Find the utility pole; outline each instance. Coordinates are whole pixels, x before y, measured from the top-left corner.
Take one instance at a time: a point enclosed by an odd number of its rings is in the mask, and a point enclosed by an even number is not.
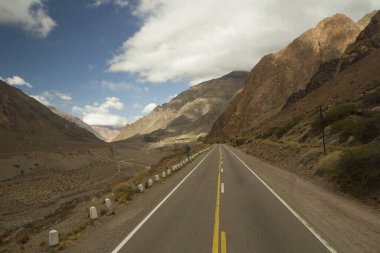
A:
[[[323,143],[324,155],[326,155],[326,151],[325,138],[324,127],[325,127],[323,118],[322,109],[322,105],[319,106],[320,118],[320,124],[321,128],[322,136]]]

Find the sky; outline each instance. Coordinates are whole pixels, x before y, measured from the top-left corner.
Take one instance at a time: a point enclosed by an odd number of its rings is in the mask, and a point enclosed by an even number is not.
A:
[[[229,0],[0,0],[0,78],[46,105],[53,106],[60,110],[77,116],[90,125],[124,125],[132,122],[152,111],[156,106],[165,103],[178,94],[191,86],[210,79],[222,76],[234,70],[250,70],[266,54],[278,51],[306,30],[315,26],[323,18],[339,13],[345,14],[356,21],[370,11],[380,8],[380,4],[378,0]]]

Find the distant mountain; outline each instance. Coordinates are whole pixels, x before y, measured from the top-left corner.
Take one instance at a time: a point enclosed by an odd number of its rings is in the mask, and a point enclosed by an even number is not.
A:
[[[241,89],[249,72],[235,71],[222,77],[204,82],[192,87],[173,98],[170,102],[157,107],[148,115],[131,124],[128,124],[114,140],[115,141],[123,140],[138,135],[144,135],[148,134],[151,136],[146,136],[146,140],[155,141],[161,140],[166,138],[177,139],[195,138],[198,136],[207,134],[215,120],[224,110],[227,105],[231,100]]]
[[[100,136],[103,140],[107,142],[111,142],[117,135],[119,135],[123,127],[119,126],[105,126],[95,125],[91,125],[91,129],[92,128],[94,132],[96,132],[98,136]]]
[[[48,149],[58,149],[67,142],[94,142],[99,143],[100,141],[91,133],[53,113],[50,109],[43,105],[41,103],[25,94],[21,91],[0,80],[0,152],[12,152],[29,150]]]
[[[90,126],[84,122],[79,118],[67,113],[60,111],[54,107],[52,106],[47,107],[53,112],[66,120],[71,122],[84,129],[90,132],[96,136],[98,138],[102,140],[105,140],[102,135],[101,135]]]
[[[218,119],[213,126],[208,138],[210,141],[223,140],[227,140],[238,137],[242,132],[250,130],[259,124],[275,115],[282,110],[288,99],[291,95],[298,91],[304,90],[313,76],[319,69],[321,65],[332,60],[340,57],[351,43],[353,43],[360,32],[359,26],[349,18],[341,14],[336,14],[334,16],[324,19],[314,28],[309,30],[298,37],[286,47],[277,53],[267,55],[263,57],[257,65],[253,68],[248,77],[242,92],[235,97],[228,107]]]

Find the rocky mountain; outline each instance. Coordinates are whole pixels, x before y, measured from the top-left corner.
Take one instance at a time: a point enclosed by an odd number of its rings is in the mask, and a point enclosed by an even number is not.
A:
[[[170,101],[170,102],[157,107],[148,115],[131,124],[127,125],[113,141],[123,140],[138,135],[150,134],[154,136],[154,140],[160,140],[164,138],[184,138],[195,137],[207,134],[217,117],[223,112],[227,105],[231,100],[241,89],[247,76],[248,72],[236,71],[222,77],[201,83],[181,93]]]
[[[378,11],[379,10],[375,10],[373,11],[369,13],[368,13],[360,19],[359,19],[357,23],[361,30],[364,30],[365,28],[370,22],[372,18]]]
[[[105,126],[95,125],[91,125],[92,130],[97,133],[97,135],[101,137],[104,141],[109,142],[110,142],[118,135],[119,135],[122,129],[122,127],[116,126]]]
[[[337,14],[319,22],[316,27],[305,32],[283,49],[278,52],[264,56],[251,71],[246,81],[242,92],[237,95],[218,119],[213,126],[208,138],[210,141],[223,140],[234,138],[244,131],[251,129],[281,111],[287,101],[288,97],[298,91],[304,90],[313,76],[323,64],[340,57],[349,45],[354,42],[360,31],[359,26],[349,18],[341,14]]]
[[[328,63],[330,67],[328,71],[326,67],[321,67],[314,75],[301,96],[297,97],[293,95],[288,99],[288,104],[282,111],[270,118],[260,124],[253,132],[265,131],[272,127],[279,127],[294,119],[310,118],[309,114],[313,113],[319,105],[323,105],[328,108],[332,108],[337,104],[355,101],[360,101],[369,96],[375,97],[372,104],[376,105],[380,103],[378,99],[376,101],[376,90],[380,90],[380,71],[376,70],[380,67],[380,12],[377,12],[368,25],[357,37],[356,41],[347,48],[342,56],[332,60]]]
[[[66,120],[52,112],[51,110],[36,100],[23,93],[23,92],[9,85],[0,80],[0,152],[11,152],[27,150],[36,150],[39,148],[49,149],[54,147],[56,149],[65,142],[101,142],[93,134],[85,130],[73,123]]]
[[[54,113],[58,115],[64,119],[71,122],[84,129],[90,132],[96,136],[98,138],[102,140],[105,140],[102,135],[101,135],[90,126],[84,122],[79,118],[67,113],[60,111],[54,107],[52,106],[47,107]]]

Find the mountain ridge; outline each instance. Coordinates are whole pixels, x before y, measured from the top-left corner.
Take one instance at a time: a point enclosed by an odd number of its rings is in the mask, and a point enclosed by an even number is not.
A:
[[[312,28],[302,34],[294,40],[287,46],[276,53],[269,54],[263,57],[254,67],[251,71],[246,81],[242,92],[235,97],[226,109],[216,121],[212,128],[208,137],[208,141],[222,141],[234,138],[241,132],[250,129],[279,112],[286,103],[287,98],[297,91],[305,89],[307,84],[323,63],[341,56],[346,49],[356,38],[360,32],[359,26],[349,18],[342,14],[338,14],[324,19],[317,24],[315,28]]]
[[[248,72],[240,71],[234,71],[226,75],[207,81],[191,87],[187,90],[182,92],[168,103],[158,106],[149,114],[133,123],[126,126],[118,136],[112,140],[117,141],[124,140],[137,135],[142,135],[156,132],[157,137],[161,135],[160,139],[184,135],[194,137],[207,134],[217,116],[222,112],[227,104],[242,87]]]

